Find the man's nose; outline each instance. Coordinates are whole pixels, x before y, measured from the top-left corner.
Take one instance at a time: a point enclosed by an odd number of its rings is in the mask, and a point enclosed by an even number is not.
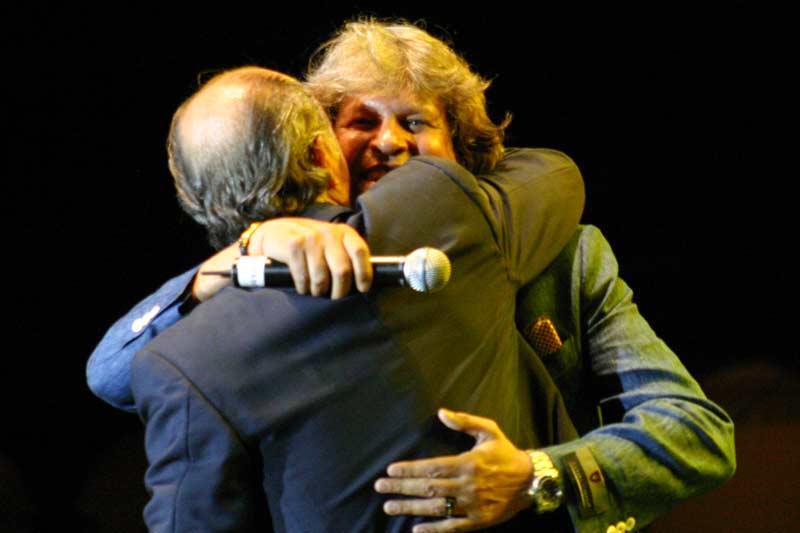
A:
[[[408,152],[412,143],[411,133],[406,130],[395,120],[386,120],[382,125],[377,138],[376,147],[381,153],[389,157],[398,155],[404,152]]]

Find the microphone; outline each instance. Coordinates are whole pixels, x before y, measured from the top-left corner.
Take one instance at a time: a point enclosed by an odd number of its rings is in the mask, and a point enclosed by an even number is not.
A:
[[[431,293],[438,291],[445,287],[449,281],[451,273],[451,264],[446,254],[439,249],[428,247],[421,247],[405,256],[376,256],[369,258],[373,268],[373,286],[407,286],[418,292]],[[206,271],[201,273],[205,275],[218,275],[230,277],[235,286],[245,288],[278,287],[293,287],[294,285],[289,268],[286,264],[261,256],[240,256],[229,271]]]

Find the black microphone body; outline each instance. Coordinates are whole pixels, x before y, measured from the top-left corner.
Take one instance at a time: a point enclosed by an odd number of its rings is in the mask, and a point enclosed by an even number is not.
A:
[[[406,282],[403,270],[404,262],[377,262],[371,260],[373,271],[373,284],[377,286],[405,286]],[[378,256],[374,259],[380,259]]]

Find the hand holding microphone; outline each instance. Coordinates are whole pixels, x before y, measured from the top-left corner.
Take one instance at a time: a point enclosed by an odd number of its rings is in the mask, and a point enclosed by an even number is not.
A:
[[[451,265],[447,255],[435,248],[424,247],[417,249],[405,256],[374,256],[369,259],[373,269],[373,284],[380,286],[407,286],[418,292],[431,293],[443,289],[450,279]],[[202,271],[200,274],[228,276],[236,286],[247,288],[272,287],[293,287],[294,283],[289,268],[286,264],[272,260],[264,256],[241,256],[233,264],[230,271]]]
[[[283,217],[264,221],[253,231],[246,232],[249,236],[246,247],[246,253],[242,253],[242,239],[219,251],[202,264],[192,286],[192,298],[201,302],[206,300],[231,283],[230,275],[202,275],[203,272],[229,272],[231,267],[240,255],[265,256],[289,265],[296,292],[300,294],[311,294],[315,296],[327,296],[334,299],[346,296],[354,285],[359,292],[367,292],[372,282],[373,273],[368,245],[356,230],[347,224],[323,222],[307,218]]]
[[[268,286],[294,286],[298,294],[309,294],[337,299],[349,294],[353,284],[359,292],[366,292],[373,282],[373,277],[380,277],[379,284],[390,284],[396,286],[407,281],[404,276],[398,277],[399,264],[405,265],[405,258],[379,258],[375,263],[383,274],[373,272],[377,269],[370,258],[369,248],[361,235],[351,226],[341,223],[329,223],[306,218],[282,217],[262,222],[254,231],[250,232],[245,255],[241,251],[241,243],[233,243],[205,261],[201,266],[192,286],[192,298],[197,301],[205,301],[221,289],[238,278],[239,264],[236,276],[231,277],[231,269],[241,255],[260,256],[260,272],[257,266],[254,271],[258,281],[263,274],[265,260],[263,256],[269,257],[274,275],[263,281]],[[419,286],[423,288],[432,282],[430,275],[427,280],[423,277]],[[277,260],[289,267],[277,265]],[[279,275],[282,268],[284,273],[283,278]],[[210,272],[217,275],[203,275]]]

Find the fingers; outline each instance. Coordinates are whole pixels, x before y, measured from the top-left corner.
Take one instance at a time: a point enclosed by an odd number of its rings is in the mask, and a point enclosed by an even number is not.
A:
[[[372,279],[372,268],[369,258],[369,250],[365,241],[352,227],[342,224],[317,223],[319,226],[313,234],[308,236],[301,245],[306,248],[306,260],[311,281],[311,293],[315,296],[325,296],[329,290],[331,299],[338,299],[349,295],[354,280],[359,291],[365,292],[369,289]]]
[[[348,226],[344,226],[347,230],[342,241],[345,249],[350,259],[353,266],[355,282],[358,291],[364,293],[370,289],[373,277],[373,272],[372,265],[370,261],[370,253],[367,244],[358,232]]]
[[[474,521],[468,518],[453,518],[450,519],[422,524],[417,525],[412,528],[412,533],[436,533],[453,532],[472,531],[479,528]]]
[[[338,299],[344,297],[349,293],[352,282],[353,272],[349,257],[337,234],[329,235],[328,234],[324,252],[325,268],[330,270],[330,276],[332,280],[331,299]],[[319,296],[319,293],[315,293],[314,296]]]
[[[389,476],[393,478],[419,478],[442,479],[460,477],[463,466],[463,458],[460,456],[445,456],[435,458],[412,461],[402,461],[391,464],[387,469]]]
[[[370,287],[372,280],[372,268],[367,244],[355,229],[345,224],[335,224],[306,219],[285,217],[264,222],[251,237],[248,251],[253,255],[264,255],[287,264],[294,280],[295,288],[299,294],[311,294],[315,296],[323,296],[329,293],[332,299],[342,298],[348,294],[354,281],[359,291],[366,292]]]
[[[493,438],[500,438],[503,434],[497,424],[494,420],[462,412],[451,411],[442,407],[437,414],[442,423],[451,429],[467,433],[475,438],[478,444]]]
[[[457,493],[460,485],[459,481],[452,479],[427,479],[381,478],[375,482],[374,488],[377,492],[385,494],[396,494],[440,500]],[[420,502],[426,500],[404,500],[408,502]],[[438,516],[434,514],[429,516]]]
[[[321,255],[321,251],[317,245],[312,252],[309,251],[310,244],[305,243],[303,240],[298,239],[288,242],[286,251],[287,255],[284,261],[289,268],[298,294],[307,294],[312,286],[312,271],[313,269],[317,277],[317,284],[325,283],[326,272],[320,273],[318,267]],[[311,261],[317,268],[310,267],[308,259],[309,256],[313,258],[317,258],[317,262]]]
[[[385,502],[383,508],[385,513],[391,515],[406,515],[436,517],[447,517],[447,506],[445,497],[436,497],[438,498],[420,499],[392,500]],[[452,517],[461,516],[456,505],[452,512]]]
[[[336,299],[346,296],[350,291],[354,278],[358,290],[362,292],[368,291],[372,280],[372,266],[369,260],[369,249],[362,237],[352,227],[342,224],[336,224],[327,228],[325,236],[325,255],[332,280],[331,298]]]
[[[447,505],[445,496],[436,498],[400,500],[389,500],[383,505],[384,512],[389,515],[406,515],[436,517],[447,517]],[[451,511],[451,518],[417,525],[411,530],[415,533],[434,532],[445,532],[468,531],[476,529],[476,523],[473,519],[466,517],[456,500],[455,506]]]

